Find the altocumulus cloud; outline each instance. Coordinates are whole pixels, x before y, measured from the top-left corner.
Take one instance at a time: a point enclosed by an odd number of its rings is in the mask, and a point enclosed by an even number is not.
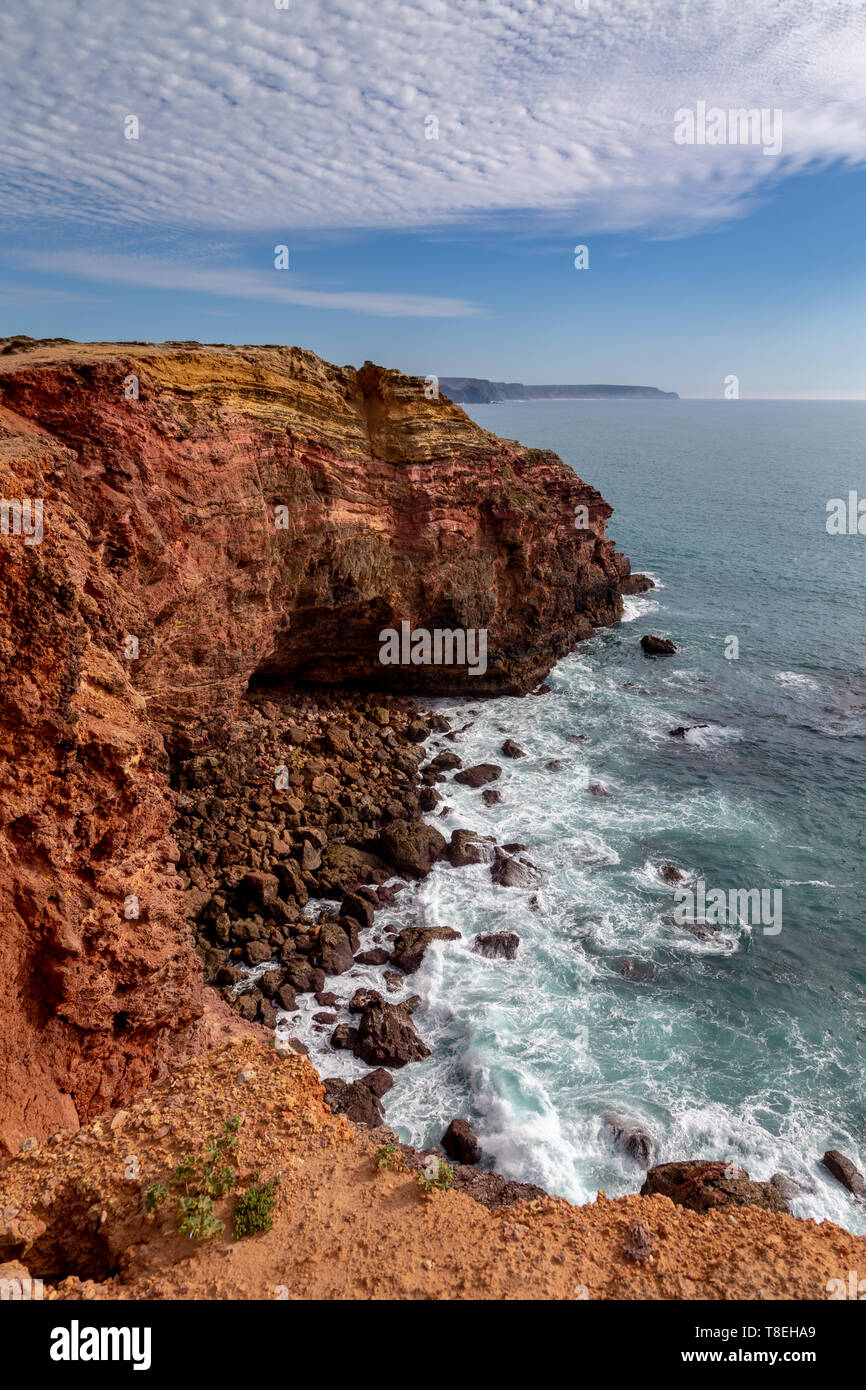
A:
[[[866,146],[866,20],[861,0],[586,0],[586,12],[571,0],[293,0],[282,10],[271,0],[83,0],[61,5],[8,0],[0,21],[0,145],[6,219],[51,217],[87,225],[210,228],[416,228],[518,211],[559,215],[579,207],[584,230],[641,228],[683,233],[737,213],[761,184],[819,161],[863,162]],[[783,109],[784,149],[776,161],[749,147],[683,147],[672,144],[673,111],[697,103]],[[140,122],[139,140],[123,138],[128,114]]]

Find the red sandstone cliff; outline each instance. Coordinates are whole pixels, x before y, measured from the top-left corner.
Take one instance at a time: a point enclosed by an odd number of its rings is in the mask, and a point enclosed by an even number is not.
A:
[[[300,349],[127,345],[20,345],[0,342],[0,498],[44,499],[44,538],[32,546],[20,535],[0,535],[0,583],[4,615],[0,685],[0,978],[5,996],[0,1023],[0,1145],[65,1127],[123,1100],[204,1041],[202,979],[180,904],[167,750],[193,748],[207,730],[229,722],[252,676],[287,676],[423,690],[518,691],[528,689],[582,636],[620,616],[620,578],[628,569],[604,534],[609,505],[553,456],[483,432],[447,399],[426,400],[423,382],[375,367],[337,368]],[[404,620],[427,627],[488,629],[488,670],[484,677],[434,667],[389,668],[378,665],[378,630]],[[575,529],[576,506],[589,509],[589,529]],[[138,657],[124,654],[127,636],[138,639]]]

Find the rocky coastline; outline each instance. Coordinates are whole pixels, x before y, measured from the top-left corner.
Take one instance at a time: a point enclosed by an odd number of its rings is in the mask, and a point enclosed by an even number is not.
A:
[[[65,1296],[111,1296],[136,1269],[118,1253],[92,1260],[94,1208],[72,1199],[82,1144],[98,1156],[134,1111],[143,1136],[174,1134],[172,1117],[149,1121],[183,1074],[195,1077],[194,1100],[205,1112],[211,1083],[226,1092],[283,1062],[319,1147],[358,1143],[357,1154],[399,1149],[401,1170],[418,1176],[432,1155],[399,1144],[387,1121],[391,1072],[429,1057],[412,982],[429,948],[448,951],[461,923],[389,924],[389,909],[438,863],[487,865],[494,884],[531,890],[540,877],[526,845],[496,843],[465,825],[446,838],[436,827],[453,779],[495,804],[502,760],[524,756],[511,736],[483,762],[463,766],[457,729],[423,707],[424,694],[543,696],[549,668],[581,639],[622,616],[622,596],[650,588],[606,537],[609,504],[553,455],[487,434],[444,397],[429,401],[422,381],[372,366],[338,369],[299,349],[0,341],[0,491],[45,504],[45,530],[37,545],[4,533],[0,585],[7,617],[0,684],[0,906],[7,926],[0,947],[5,1006],[0,1027],[0,1258],[70,1285]],[[752,1206],[774,1221],[790,1220],[783,1174],[764,1184],[707,1161],[653,1166],[654,1141],[626,1116],[609,1116],[610,1137],[648,1173],[640,1202],[678,1206],[694,1213]],[[491,1170],[463,1116],[455,1115],[441,1139],[457,1194],[493,1214],[559,1200]],[[401,625],[486,632],[485,672],[425,663],[385,666],[377,658],[380,631]],[[333,1052],[353,1054],[357,1076],[316,1078],[295,1031],[299,996],[316,1000],[312,1026]],[[506,923],[470,943],[505,971],[521,944]],[[125,1194],[111,1242],[148,1245],[134,1194]],[[657,1236],[629,1228],[627,1260],[642,1266]],[[856,1197],[859,1175],[841,1154],[824,1161]],[[224,1057],[240,1048],[254,1061],[239,1070]],[[291,1163],[300,1162],[303,1134],[292,1129]]]

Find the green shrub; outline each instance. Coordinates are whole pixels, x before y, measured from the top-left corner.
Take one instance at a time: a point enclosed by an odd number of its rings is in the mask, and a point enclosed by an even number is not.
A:
[[[212,1199],[206,1195],[181,1197],[179,1202],[178,1227],[180,1233],[192,1239],[201,1239],[211,1237],[223,1231],[225,1227],[222,1221],[214,1217]]]
[[[424,1193],[431,1193],[435,1191],[446,1192],[452,1187],[454,1175],[453,1169],[438,1156],[432,1155],[425,1160],[425,1164],[416,1174],[416,1180]]]
[[[402,1171],[405,1166],[404,1156],[400,1147],[396,1142],[390,1142],[377,1149],[377,1163],[379,1168],[395,1171]]]
[[[234,1230],[235,1238],[239,1239],[270,1230],[272,1226],[273,1213],[277,1200],[278,1177],[274,1177],[267,1183],[254,1182],[247,1190],[238,1196],[234,1212]]]

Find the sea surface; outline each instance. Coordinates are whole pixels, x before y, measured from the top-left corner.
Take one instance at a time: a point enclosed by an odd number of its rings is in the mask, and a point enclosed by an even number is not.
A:
[[[783,1171],[804,1187],[793,1211],[866,1232],[866,1212],[816,1162],[827,1147],[838,1147],[866,1169],[866,919],[863,864],[866,821],[866,537],[827,534],[827,501],[856,489],[866,498],[866,403],[711,401],[552,401],[470,407],[474,420],[501,435],[555,451],[614,506],[608,534],[659,587],[627,602],[624,622],[581,645],[552,671],[547,696],[434,702],[464,732],[430,747],[457,750],[465,765],[492,760],[502,765],[502,804],[486,808],[478,790],[443,784],[449,814],[427,817],[447,834],[459,825],[524,845],[543,877],[536,892],[494,886],[486,864],[457,870],[443,864],[375,924],[450,923],[464,940],[432,948],[405,992],[423,996],[414,1018],[434,1056],[397,1073],[386,1103],[388,1122],[418,1147],[437,1143],[452,1116],[470,1119],[490,1166],[578,1202],[636,1191],[644,1171],[614,1147],[603,1119],[609,1111],[641,1122],[656,1138],[656,1161],[709,1157],[738,1165],[760,1180]],[[675,922],[673,890],[658,873],[667,864],[710,889],[782,890],[781,932],[743,920],[697,935]],[[515,962],[483,959],[469,950],[476,932],[515,930],[522,940]],[[361,1076],[362,1064],[328,1049],[305,1015],[301,1029],[325,1075]],[[647,660],[638,644],[646,631],[671,637],[679,649],[674,658]],[[624,957],[652,967],[641,983],[618,973]],[[506,735],[528,754],[512,762],[498,752]],[[358,969],[358,984],[382,985],[378,971]],[[700,725],[683,739],[670,737],[672,727]],[[611,795],[590,795],[589,783],[601,783]],[[328,987],[347,993],[344,976]]]

